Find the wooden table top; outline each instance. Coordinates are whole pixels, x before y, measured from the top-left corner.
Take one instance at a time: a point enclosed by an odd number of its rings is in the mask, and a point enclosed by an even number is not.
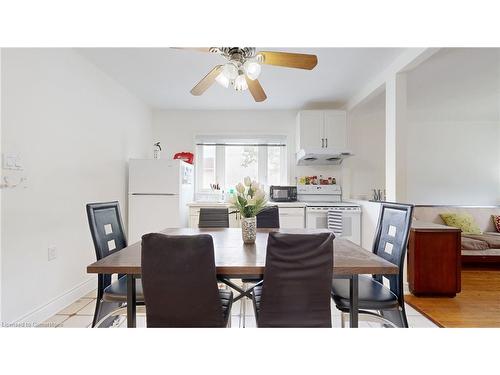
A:
[[[326,230],[302,229],[258,229],[255,244],[243,244],[240,228],[212,228],[208,229],[188,228],[180,228],[176,229],[165,229],[161,233],[173,235],[180,235],[209,234],[213,236],[217,274],[223,276],[240,276],[262,274],[264,273],[268,232],[295,233],[300,233],[304,234],[324,232]],[[397,274],[399,270],[397,266],[347,240],[341,239],[334,239],[334,264],[333,269],[334,275],[375,274]],[[93,263],[87,267],[87,273],[95,273],[110,274],[115,273],[141,275],[141,243],[137,242],[105,258]]]

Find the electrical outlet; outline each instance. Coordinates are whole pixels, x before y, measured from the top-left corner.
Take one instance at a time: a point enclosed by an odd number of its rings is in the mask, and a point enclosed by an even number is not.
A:
[[[51,261],[56,259],[57,255],[56,247],[54,246],[49,246],[48,249],[48,261]]]

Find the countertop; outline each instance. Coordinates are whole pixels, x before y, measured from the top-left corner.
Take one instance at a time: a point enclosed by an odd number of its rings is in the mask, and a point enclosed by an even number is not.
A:
[[[412,223],[411,229],[415,230],[430,231],[434,230],[437,231],[460,231],[460,229],[458,228],[448,226],[440,224],[430,222],[426,222],[418,220],[413,220]]]
[[[231,204],[229,202],[207,201],[195,201],[187,204],[188,207],[220,207],[222,208],[231,207]],[[303,202],[273,202],[271,201],[266,204],[269,205],[275,205],[279,207],[288,208],[305,208],[306,204]]]

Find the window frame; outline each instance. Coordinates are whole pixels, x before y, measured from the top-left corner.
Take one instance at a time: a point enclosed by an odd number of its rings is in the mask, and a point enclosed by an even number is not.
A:
[[[287,185],[288,177],[288,146],[287,137],[282,135],[276,136],[253,136],[249,137],[212,135],[213,136],[199,136],[195,137],[195,166],[201,166],[196,168],[195,189],[196,193],[208,193],[212,190],[208,188],[202,188],[203,170],[202,166],[203,158],[203,146],[199,143],[214,143],[216,148],[215,157],[215,172],[216,178],[222,186],[225,191],[234,187],[228,187],[224,186],[226,182],[225,175],[225,148],[230,146],[223,143],[238,143],[262,145],[267,144],[268,146],[258,146],[258,182],[268,188],[268,147],[275,144],[282,148],[280,158],[280,163],[282,170],[280,174],[280,185]]]

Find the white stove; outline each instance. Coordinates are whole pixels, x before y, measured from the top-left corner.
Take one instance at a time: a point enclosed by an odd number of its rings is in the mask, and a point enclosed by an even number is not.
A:
[[[342,201],[342,193],[340,185],[297,185],[297,197],[298,201],[304,202],[306,206],[306,228],[321,229],[329,229],[333,231],[337,237],[345,238],[359,245],[361,244],[361,207],[355,203],[345,202]]]

